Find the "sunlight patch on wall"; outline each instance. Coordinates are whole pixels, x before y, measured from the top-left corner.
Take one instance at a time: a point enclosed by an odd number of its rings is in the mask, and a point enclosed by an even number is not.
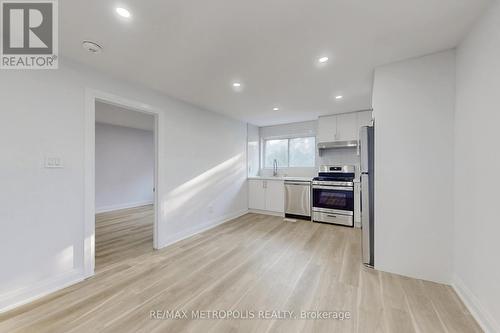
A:
[[[195,202],[191,200],[201,193],[206,197],[213,199],[218,193],[224,189],[228,182],[234,182],[233,177],[240,173],[243,160],[243,154],[238,154],[188,181],[177,187],[168,193],[162,201],[161,206],[161,213],[164,218],[187,205],[191,211],[196,207]]]

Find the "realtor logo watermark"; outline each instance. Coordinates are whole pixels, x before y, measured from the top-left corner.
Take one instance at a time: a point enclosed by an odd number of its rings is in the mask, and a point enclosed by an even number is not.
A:
[[[0,68],[5,69],[58,69],[58,29],[57,0],[24,1],[14,0],[1,0],[1,33]]]

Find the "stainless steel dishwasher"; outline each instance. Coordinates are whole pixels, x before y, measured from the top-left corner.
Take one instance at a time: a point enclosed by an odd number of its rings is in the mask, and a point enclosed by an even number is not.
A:
[[[310,219],[311,215],[311,181],[285,180],[285,217],[291,218]]]

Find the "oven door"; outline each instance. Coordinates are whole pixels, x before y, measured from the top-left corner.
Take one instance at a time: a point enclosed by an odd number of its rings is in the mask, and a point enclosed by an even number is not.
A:
[[[313,210],[321,212],[325,212],[338,213],[352,216],[354,211],[354,191],[353,187],[345,187],[321,185],[313,185],[312,189],[313,193]]]

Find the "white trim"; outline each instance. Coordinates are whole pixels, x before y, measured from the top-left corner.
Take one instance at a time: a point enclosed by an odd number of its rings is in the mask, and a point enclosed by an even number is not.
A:
[[[131,208],[134,208],[154,204],[154,201],[144,201],[142,202],[138,202],[122,204],[116,205],[99,207],[98,209],[96,206],[96,213],[102,213]]]
[[[165,243],[160,246],[163,248],[195,235],[218,226],[225,223],[238,218],[248,213],[248,209],[244,209],[234,213],[227,214],[218,219],[202,224],[181,232],[179,232],[168,237]]]
[[[95,92],[86,88],[85,95],[85,131],[84,170],[84,254],[84,276],[89,277],[94,275],[95,261]]]
[[[253,209],[249,209],[248,212],[251,213],[267,215],[274,216],[285,217],[285,216],[283,212],[276,212],[264,210]]]
[[[84,207],[84,277],[86,278],[94,275],[95,263],[95,215],[96,211],[95,206],[95,102],[100,101],[127,109],[149,114],[155,116],[155,164],[154,183],[155,188],[154,199],[155,209],[154,226],[153,247],[158,250],[158,221],[160,214],[160,209],[159,200],[162,196],[162,187],[158,184],[163,184],[162,177],[166,172],[162,156],[164,142],[163,120],[163,111],[140,101],[132,100],[105,92],[96,90],[90,88],[86,88],[85,95],[85,176],[84,196],[85,200]]]
[[[64,274],[44,280],[38,282],[38,283],[0,295],[0,314],[22,305],[35,301],[35,300],[54,292],[84,280],[84,275],[82,271],[78,270],[72,270]]]
[[[455,275],[452,286],[455,291],[458,295],[469,311],[476,320],[485,333],[500,333],[500,323],[496,322],[495,318],[491,313],[487,311],[480,301],[465,284],[461,279],[456,276]]]

